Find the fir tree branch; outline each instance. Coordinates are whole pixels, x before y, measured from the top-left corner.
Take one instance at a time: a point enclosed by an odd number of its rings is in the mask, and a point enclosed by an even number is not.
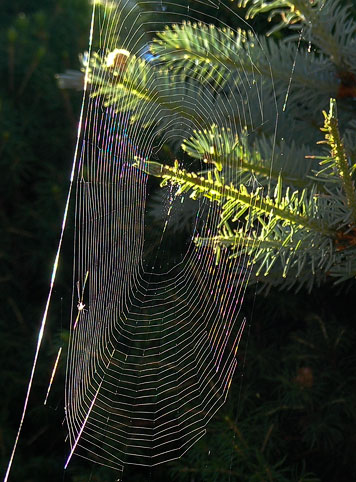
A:
[[[326,184],[326,190],[321,190],[322,185],[314,183],[300,192],[283,187],[282,176],[279,177],[272,196],[264,194],[261,187],[255,190],[246,188],[242,183],[238,188],[231,183],[227,183],[219,172],[222,166],[215,162],[216,168],[203,176],[180,168],[178,162],[171,166],[136,158],[135,166],[149,174],[163,179],[161,185],[170,184],[177,187],[176,196],[190,191],[193,200],[202,196],[222,204],[218,234],[210,237],[198,237],[194,240],[198,246],[206,246],[212,248],[216,255],[216,262],[219,263],[222,249],[231,249],[231,257],[248,256],[248,265],[254,265],[254,276],[258,278],[262,275],[268,278],[268,283],[278,285],[285,279],[284,286],[293,286],[297,281],[300,285],[307,284],[310,290],[314,283],[331,275],[337,280],[350,278],[356,270],[352,261],[356,239],[356,229],[350,230],[348,220],[356,202],[353,183],[345,146],[342,141],[338,129],[334,101],[331,101],[330,114],[325,114],[324,129],[326,137],[325,143],[330,147],[331,155],[324,158],[322,164],[328,162],[327,168],[319,171]],[[200,158],[208,151],[211,160],[225,158],[227,159],[240,142],[227,131],[221,131],[215,126],[210,130],[196,132],[194,137],[184,143],[189,154]],[[334,185],[335,173],[339,176],[338,181],[347,195],[337,191],[331,197],[331,190]],[[347,232],[342,231],[343,226],[347,226]]]
[[[191,96],[197,95],[197,91],[202,88],[197,84],[184,82],[166,69],[159,69],[151,65],[144,60],[129,54],[124,63],[109,65],[108,60],[113,53],[109,53],[102,59],[98,54],[94,54],[90,60],[89,82],[97,89],[92,93],[92,97],[103,96],[105,107],[113,105],[121,112],[132,111],[131,121],[144,120],[149,124],[160,121],[163,117],[162,111],[167,110],[171,113],[175,113],[192,123],[199,125],[204,124],[204,119],[193,109],[188,107],[188,103],[182,102],[182,95]],[[148,115],[149,120],[145,120]]]
[[[346,197],[347,203],[351,213],[351,221],[352,225],[356,225],[356,194],[355,185],[352,177],[351,168],[346,152],[346,150],[340,134],[336,109],[336,103],[335,99],[331,99],[329,113],[323,112],[324,118],[324,126],[321,130],[326,133],[325,136],[325,142],[330,146],[331,154],[331,165],[336,168],[339,177],[342,183],[343,189]],[[327,160],[322,162],[321,164],[328,163],[330,166],[330,162],[328,158]]]
[[[245,0],[240,2],[240,6],[245,6],[250,5],[245,18],[252,18],[260,13],[270,12],[269,21],[278,14],[282,18],[281,22],[272,29],[269,33],[279,30],[283,27],[301,22],[304,30],[307,30],[311,35],[313,41],[322,51],[328,55],[335,65],[342,69],[345,67],[346,56],[345,55],[345,48],[354,35],[354,31],[353,22],[350,18],[350,6],[341,5],[341,3],[333,0],[273,0],[269,1],[263,0]],[[311,39],[304,32],[304,36],[307,40]]]
[[[219,29],[211,25],[185,23],[181,25],[174,25],[158,34],[151,47],[152,53],[157,56],[176,72],[184,73],[204,84],[209,83],[215,88],[224,86],[233,71],[237,82],[244,83],[246,75],[259,76],[271,82],[271,75],[275,81],[283,81],[284,84],[289,82],[291,69],[294,61],[297,66],[304,64],[304,53],[300,53],[294,44],[281,44],[277,46],[273,39],[257,38],[255,34],[249,31],[227,29]],[[325,61],[321,62],[310,52],[309,57],[311,63],[320,64],[317,69],[315,67],[306,75],[297,68],[293,76],[293,83],[298,85],[330,94],[335,91],[335,82],[324,75],[320,68],[325,68]]]
[[[311,210],[306,201],[306,193],[304,190],[299,197],[297,192],[282,196],[282,186],[281,179],[277,186],[274,200],[268,196],[263,197],[262,192],[260,188],[253,192],[249,192],[243,184],[237,189],[231,182],[228,186],[220,176],[217,169],[208,172],[208,177],[206,178],[193,172],[188,172],[184,169],[179,168],[178,162],[172,167],[152,161],[146,161],[136,158],[135,166],[150,175],[162,178],[162,186],[167,184],[178,185],[179,188],[176,194],[179,195],[190,190],[192,191],[191,198],[196,199],[202,195],[212,201],[233,200],[239,205],[244,205],[251,209],[256,213],[269,216],[272,215],[288,224],[293,224],[319,233],[326,236],[335,237],[336,232],[318,219],[311,218],[303,214],[305,212],[310,212]]]
[[[274,160],[267,160],[262,157],[258,150],[250,147],[247,142],[247,136],[243,133],[239,135],[232,133],[230,129],[220,129],[217,125],[213,125],[208,129],[201,131],[194,131],[194,135],[189,139],[184,140],[181,147],[190,156],[201,160],[206,163],[212,163],[220,171],[226,167],[234,169],[234,177],[238,179],[239,173],[247,173],[256,175],[258,182],[264,185],[270,183],[272,179],[276,184],[281,177],[283,183],[303,189],[311,185],[311,179],[299,177],[287,171],[289,166],[283,165],[283,170],[280,165],[276,170],[274,167]],[[295,166],[297,160],[293,159]]]

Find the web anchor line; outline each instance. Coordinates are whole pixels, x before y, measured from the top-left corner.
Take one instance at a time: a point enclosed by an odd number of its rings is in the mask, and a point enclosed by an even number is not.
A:
[[[84,107],[86,96],[88,73],[88,66],[85,75],[83,100],[81,107],[80,118],[78,126],[75,152],[72,167],[68,192],[62,222],[59,240],[54,263],[53,264],[49,291],[38,335],[36,349],[26,394],[22,413],[18,429],[4,479],[4,482],[8,481],[21,432],[26,413],[35,373],[39,354],[46,325],[48,313],[57,272],[64,234],[67,222],[68,213],[77,161],[78,150],[80,141],[80,137],[82,129],[82,124],[84,113]],[[95,3],[94,1],[93,6],[90,29],[89,40],[89,56],[91,51],[94,28],[95,10]]]

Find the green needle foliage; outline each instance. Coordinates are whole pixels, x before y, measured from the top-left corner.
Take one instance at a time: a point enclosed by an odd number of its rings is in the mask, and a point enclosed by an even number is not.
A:
[[[131,111],[131,122],[163,132],[168,128],[167,119],[178,116],[185,118],[185,128],[175,132],[175,137],[189,157],[206,163],[208,168],[203,172],[189,172],[176,163],[174,167],[136,158],[136,165],[150,174],[162,178],[162,186],[169,184],[176,187],[176,196],[188,193],[192,199],[205,197],[221,206],[221,220],[218,233],[211,237],[196,239],[197,245],[214,249],[218,263],[222,249],[228,249],[232,258],[247,255],[254,267],[254,277],[266,286],[297,287],[312,287],[333,278],[338,282],[354,277],[356,273],[355,251],[356,241],[356,196],[354,183],[355,143],[352,139],[354,106],[350,99],[356,96],[356,77],[353,72],[354,62],[355,25],[348,8],[335,2],[281,1],[267,3],[258,1],[244,2],[249,6],[247,17],[268,11],[272,20],[277,13],[282,16],[282,23],[274,27],[291,26],[299,29],[299,36],[292,35],[282,42],[245,31],[187,22],[166,28],[152,39],[150,50],[160,63],[150,63],[129,54],[125,66],[108,67],[104,58],[94,55],[90,61],[91,74],[90,81],[98,87],[94,95],[104,95],[106,105],[114,105],[121,111]],[[247,134],[256,123],[258,108],[251,99],[251,119],[246,128],[234,132],[222,128],[196,113],[188,99],[200,96],[207,106],[206,113],[217,109],[228,116],[237,114],[225,89],[229,84],[231,96],[243,75],[254,79],[257,72],[271,95],[267,96],[265,109],[271,113],[274,98],[281,115],[277,138],[272,137],[272,124],[262,125],[257,133]],[[320,140],[320,127],[325,134],[326,149],[315,149],[315,141]],[[329,108],[324,115],[324,125],[320,125],[320,111]],[[195,124],[203,127],[200,131],[190,131]],[[251,183],[251,175],[257,183],[257,189]],[[290,121],[298,127],[290,130]],[[161,92],[170,92],[168,98]],[[302,135],[304,144],[298,142]]]
[[[305,283],[310,290],[314,283],[319,283],[334,275],[337,281],[356,275],[345,263],[346,259],[352,259],[356,256],[354,232],[356,224],[356,194],[352,171],[354,162],[348,158],[347,149],[341,139],[335,109],[335,101],[331,99],[329,113],[324,113],[325,121],[323,129],[330,154],[322,157],[319,170],[311,171],[303,189],[296,189],[293,177],[289,175],[279,175],[271,194],[261,186],[254,189],[240,182],[238,187],[226,182],[220,174],[226,164],[235,163],[238,171],[252,173],[266,185],[270,180],[270,173],[277,177],[277,173],[270,169],[271,162],[264,163],[258,156],[255,166],[253,157],[246,147],[246,142],[240,143],[236,137],[234,142],[226,131],[221,135],[215,125],[210,131],[199,132],[182,146],[191,156],[200,157],[203,161],[206,155],[215,168],[202,175],[180,169],[177,162],[174,167],[161,165],[155,162],[137,162],[137,166],[152,175],[163,178],[162,186],[169,184],[177,187],[176,196],[190,192],[190,197],[196,199],[202,196],[221,205],[221,218],[218,234],[212,237],[196,239],[196,244],[208,246],[215,250],[218,262],[221,249],[229,249],[233,258],[247,254],[255,269],[256,279],[265,279],[266,283],[290,287],[297,283],[299,288]]]

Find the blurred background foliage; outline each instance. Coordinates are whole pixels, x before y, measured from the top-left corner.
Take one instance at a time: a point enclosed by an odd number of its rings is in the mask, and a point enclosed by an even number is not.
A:
[[[257,296],[254,287],[248,294],[243,311],[249,323],[240,352],[240,366],[227,403],[208,427],[208,434],[180,460],[154,469],[127,467],[122,480],[139,481],[316,481],[339,482],[356,480],[356,419],[355,352],[356,332],[353,309],[353,288],[339,290],[327,285],[308,296],[304,290],[297,294],[272,289],[267,297]],[[16,432],[32,362],[39,324],[48,290],[51,268],[58,239],[74,149],[81,99],[81,92],[59,89],[55,77],[56,73],[79,68],[78,53],[87,49],[91,7],[87,0],[13,0],[0,6],[1,42],[0,128],[1,202],[0,274],[1,374],[1,408],[0,449],[3,474]],[[29,409],[10,480],[22,482],[61,481],[84,482],[89,481],[108,482],[116,479],[112,472],[75,458],[66,473],[63,467],[68,448],[63,420],[65,353],[47,407],[43,403],[58,346],[67,342],[71,292],[72,242],[70,228],[67,233],[45,339]],[[253,27],[262,34],[270,29],[265,17],[258,16]],[[210,15],[209,2],[195,2],[204,15]],[[244,16],[235,1],[231,6]],[[165,159],[171,156],[166,146]]]

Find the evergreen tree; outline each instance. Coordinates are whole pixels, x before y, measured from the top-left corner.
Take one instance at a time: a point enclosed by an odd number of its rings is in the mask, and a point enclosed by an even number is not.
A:
[[[196,239],[197,245],[206,245],[216,252],[218,262],[220,249],[229,249],[232,257],[239,257],[247,253],[254,268],[255,279],[267,284],[286,287],[307,285],[309,289],[332,277],[338,282],[354,277],[356,273],[355,255],[356,195],[353,176],[355,160],[354,124],[356,85],[354,66],[355,25],[348,8],[335,2],[283,1],[267,4],[256,1],[248,11],[249,16],[268,9],[282,13],[283,22],[299,29],[299,33],[279,42],[269,36],[257,38],[249,31],[222,29],[202,24],[173,25],[157,35],[150,44],[151,53],[160,61],[157,67],[144,59],[131,56],[125,59],[125,67],[107,67],[106,60],[96,55],[90,60],[91,82],[99,87],[94,95],[105,95],[106,105],[125,105],[119,109],[131,112],[131,119],[144,126],[164,131],[167,118],[183,116],[188,124],[202,123],[206,127],[187,138],[177,128],[174,133],[175,140],[190,157],[212,166],[202,173],[190,172],[176,164],[171,166],[141,159],[136,160],[137,167],[163,180],[162,185],[177,185],[176,197],[188,192],[193,200],[203,196],[222,205],[221,221],[218,234],[213,237]],[[181,102],[179,109],[160,94],[168,84],[172,97],[182,89],[181,79],[188,74],[195,82],[186,82],[183,87],[186,97],[201,96],[207,104],[208,111],[230,102],[226,87],[228,83],[237,97],[236,79],[239,75],[254,77],[256,68],[266,85],[265,92],[269,92],[264,107],[269,113],[273,108],[268,104],[276,99],[279,115],[278,132],[275,138],[273,122],[261,125],[258,132],[252,135],[244,129],[233,132],[201,118],[188,103]],[[315,150],[314,143],[321,140],[320,127],[325,133],[326,149]],[[250,100],[252,114],[258,111],[258,98]],[[236,185],[227,177],[232,168],[240,185]],[[99,86],[102,70],[110,71]],[[252,174],[257,182],[254,187],[248,184]],[[163,107],[170,116],[164,116],[157,105]],[[324,108],[324,124],[320,115]],[[214,96],[208,95],[213,88]]]
[[[188,194],[193,200],[204,197],[223,206],[218,235],[195,241],[215,251],[218,264],[220,251],[228,249],[232,257],[248,254],[258,286],[271,289],[268,302],[258,298],[255,318],[271,323],[270,332],[262,321],[256,321],[264,336],[252,336],[241,361],[247,386],[241,390],[239,383],[234,384],[230,402],[208,429],[208,436],[172,467],[172,474],[177,480],[302,481],[346,481],[356,477],[351,448],[355,446],[349,427],[355,427],[354,402],[353,375],[355,334],[346,309],[335,308],[334,314],[310,304],[290,295],[278,296],[272,287],[314,290],[315,300],[321,305],[334,291],[329,282],[340,283],[355,278],[356,191],[354,186],[356,73],[354,60],[355,24],[349,7],[335,1],[279,1],[266,3],[258,0],[247,3],[249,17],[269,11],[271,20],[281,15],[282,21],[274,25],[269,35],[256,37],[251,32],[190,23],[169,26],[150,41],[150,50],[159,65],[128,54],[124,68],[108,69],[105,58],[96,55],[90,60],[91,80],[97,95],[103,95],[107,105],[118,105],[130,113],[134,122],[143,127],[164,132],[166,116],[162,116],[162,108],[175,115],[158,87],[168,85],[173,96],[181,87],[180,82],[187,72],[194,82],[185,82],[184,91],[206,98],[208,111],[226,100],[226,92],[240,74],[253,76],[251,63],[261,75],[267,93],[264,106],[267,117],[271,118],[275,100],[279,118],[277,136],[271,123],[263,125],[250,136],[244,129],[233,131],[211,124],[184,103],[179,106],[179,114],[185,117],[186,125],[198,123],[205,127],[187,137],[185,131],[174,130],[173,155],[181,148],[190,158],[209,164],[203,172],[192,171],[179,164],[136,158],[136,167],[162,180],[162,186],[173,185],[177,197]],[[337,464],[332,460],[335,453],[343,453],[342,459]],[[280,30],[288,25],[292,30],[282,37]],[[259,109],[250,99],[252,115]],[[266,304],[274,309],[273,314],[266,314]],[[231,167],[235,171],[234,180],[230,179]],[[101,71],[106,70],[103,86]],[[316,290],[323,283],[323,291]]]

